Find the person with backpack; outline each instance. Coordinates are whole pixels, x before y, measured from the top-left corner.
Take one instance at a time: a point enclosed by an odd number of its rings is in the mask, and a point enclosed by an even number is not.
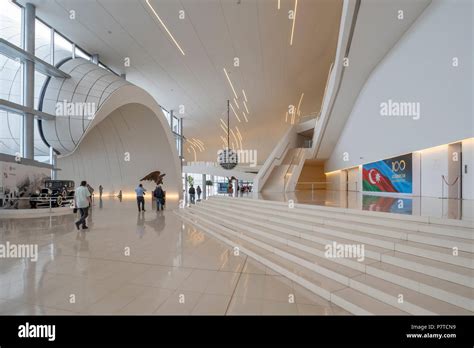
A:
[[[190,202],[191,204],[195,204],[195,188],[191,185],[188,192],[190,197]]]
[[[161,186],[162,185],[157,185],[155,190],[153,191],[153,195],[155,198],[157,206],[157,211],[164,210],[164,192]]]

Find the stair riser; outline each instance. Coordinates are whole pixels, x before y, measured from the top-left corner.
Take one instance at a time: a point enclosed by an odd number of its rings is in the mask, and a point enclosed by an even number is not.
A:
[[[355,213],[341,213],[340,210],[344,208],[335,208],[323,207],[324,210],[315,208],[321,208],[316,206],[310,208],[306,205],[296,204],[293,209],[296,214],[301,214],[302,216],[311,218],[317,216],[323,218],[329,218],[347,220],[355,222],[366,223],[386,227],[391,227],[405,229],[409,231],[430,233],[474,240],[474,234],[470,225],[461,221],[453,220],[453,227],[467,230],[450,229],[451,226],[444,221],[445,225],[443,226],[432,224],[432,226],[426,225],[429,221],[400,221],[407,218],[403,214],[396,218],[380,217],[381,213],[365,214],[358,214],[362,216],[355,215]],[[288,212],[288,207],[282,204],[274,205],[275,202],[264,201],[260,200],[256,204],[255,200],[241,199],[246,202],[233,202],[229,199],[217,199],[213,198],[205,203],[212,203],[217,200],[224,204],[230,204],[235,207],[249,206],[264,209],[270,209],[271,211]],[[366,211],[360,211],[360,213],[369,213]]]

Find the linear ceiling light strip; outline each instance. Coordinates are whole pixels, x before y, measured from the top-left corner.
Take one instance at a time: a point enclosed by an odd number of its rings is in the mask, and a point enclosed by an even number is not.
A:
[[[230,79],[230,78],[225,68],[223,68],[224,72],[231,87],[233,92],[236,99],[238,99],[238,95],[237,95],[231,80]]]
[[[248,100],[245,92],[243,88],[242,91],[245,101],[248,102]]]
[[[295,4],[293,18],[292,28],[290,42],[290,46],[292,46],[293,42],[294,31],[296,18],[297,8],[298,0],[295,0]]]
[[[236,112],[232,104],[230,104],[230,106],[239,123],[241,122],[241,121]]]
[[[304,98],[304,93],[302,93],[300,97],[300,98],[297,108],[296,113],[299,117],[300,113],[300,107],[302,102],[303,96]]]
[[[239,144],[239,142],[233,130],[231,128],[230,131],[237,145]]]
[[[185,54],[183,50],[173,36],[164,23],[160,17],[150,3],[149,0],[146,0],[147,5],[148,5],[154,14],[173,41],[184,57]]]
[[[249,112],[246,102],[244,101],[243,103],[246,110],[249,115]]]
[[[227,136],[228,132],[227,130],[222,124],[221,126],[221,127],[224,131],[226,134]]]

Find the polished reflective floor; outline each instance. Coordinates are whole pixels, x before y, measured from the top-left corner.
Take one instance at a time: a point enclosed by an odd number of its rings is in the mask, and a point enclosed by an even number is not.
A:
[[[251,315],[255,314],[322,315],[343,315],[347,312],[242,254],[237,255],[227,246],[189,225],[183,223],[179,217],[173,213],[171,205],[163,212],[155,212],[148,200],[145,213],[138,213],[134,200],[119,201],[113,198],[107,198],[101,201],[96,200],[89,218],[89,229],[85,232],[76,230],[74,223],[75,215],[26,219],[0,219],[0,244],[38,244],[38,261],[11,257],[0,259],[0,314],[22,315],[29,314],[158,314]]]
[[[394,213],[421,216],[427,216],[448,219],[474,220],[474,200],[444,199],[432,197],[410,197],[368,194],[356,192],[321,190],[303,190],[289,193],[274,193],[244,194],[241,196],[252,198],[277,201],[287,201],[292,200],[296,203],[310,204],[353,209]]]

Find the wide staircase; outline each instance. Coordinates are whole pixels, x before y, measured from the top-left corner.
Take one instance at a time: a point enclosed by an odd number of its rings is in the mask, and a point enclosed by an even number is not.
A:
[[[259,262],[315,293],[354,314],[419,315],[472,315],[474,311],[474,264],[473,260],[474,230],[471,222],[402,215],[319,206],[259,200],[247,198],[213,197],[190,207],[177,210],[178,214],[186,221]],[[364,246],[363,257],[345,254],[327,255],[330,246]]]

